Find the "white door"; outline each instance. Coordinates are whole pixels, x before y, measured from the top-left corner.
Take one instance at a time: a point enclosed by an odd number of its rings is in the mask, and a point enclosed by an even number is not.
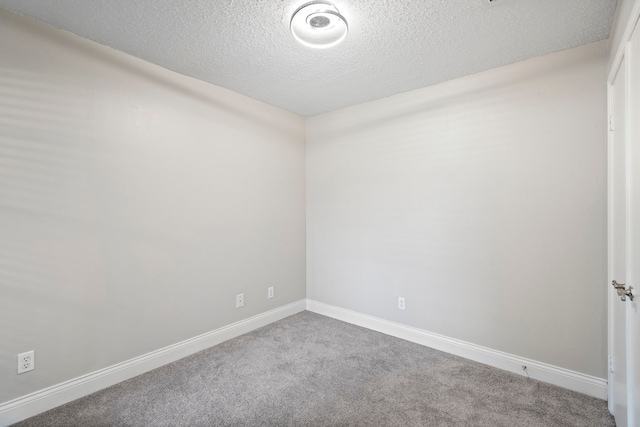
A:
[[[608,216],[609,234],[609,283],[616,281],[620,283],[626,283],[626,219],[627,215],[626,192],[626,76],[626,62],[623,62],[610,88],[610,135],[608,152],[609,196],[609,212]],[[626,308],[613,286],[609,293],[609,317],[611,325],[609,339],[610,356],[609,367],[609,408],[616,419],[617,427],[628,427],[627,412],[626,330]]]
[[[627,256],[627,278],[629,285],[634,287],[635,297],[633,301],[627,300],[624,304],[626,308],[627,370],[628,412],[629,426],[640,427],[640,315],[639,311],[640,299],[640,30],[636,25],[636,29],[632,34],[627,46],[627,54],[628,66],[627,70],[628,100],[627,128],[629,134],[627,140],[629,145],[627,152],[629,157],[627,164],[628,217],[627,221],[628,231]]]
[[[640,427],[640,314],[638,308],[640,299],[640,31],[634,31],[627,43],[623,60],[617,74],[610,85],[610,113],[613,118],[609,144],[609,280],[627,285],[618,291],[611,286],[609,292],[609,346],[610,356],[609,388],[610,410],[615,415],[617,427]]]

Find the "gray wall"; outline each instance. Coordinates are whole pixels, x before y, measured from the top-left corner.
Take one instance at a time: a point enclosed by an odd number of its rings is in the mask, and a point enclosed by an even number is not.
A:
[[[171,72],[0,10],[0,402],[109,366],[305,297],[305,119],[233,93]],[[606,41],[307,119],[307,291],[310,298],[599,377],[606,375],[605,84]],[[16,353],[36,349],[36,371],[16,376]],[[245,292],[246,307],[234,309],[234,295]],[[396,296],[407,297],[407,310],[396,310]],[[266,300],[266,287],[276,286],[276,299]]]
[[[606,41],[503,67],[431,87],[307,119],[307,291],[308,298],[601,378],[606,377]],[[397,310],[397,296],[406,297],[406,310]]]
[[[0,402],[115,364],[305,297],[305,224],[304,119],[237,94],[171,72],[65,33],[0,10]],[[16,375],[16,354],[36,350],[36,371]],[[245,292],[245,308],[235,309],[235,293]],[[267,286],[275,286],[276,298],[266,299]]]

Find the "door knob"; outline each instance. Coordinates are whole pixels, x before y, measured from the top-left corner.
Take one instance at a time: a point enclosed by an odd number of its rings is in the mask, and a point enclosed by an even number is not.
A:
[[[623,289],[618,289],[617,292],[619,296],[621,296],[621,301],[626,301],[627,296],[632,302],[634,299],[633,291],[633,287],[631,286],[626,291],[623,287]]]
[[[633,288],[631,285],[628,290],[627,288],[626,290],[626,285],[624,284],[619,283],[615,280],[612,281],[612,286],[616,289],[618,296],[620,296],[622,301],[626,301],[627,297],[632,301],[634,300],[634,296],[632,292]]]

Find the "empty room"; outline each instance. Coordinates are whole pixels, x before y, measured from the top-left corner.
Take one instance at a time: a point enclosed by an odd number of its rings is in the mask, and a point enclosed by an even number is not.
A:
[[[640,92],[640,0],[312,0],[169,1],[165,0],[0,0],[0,426],[598,426],[640,427]]]

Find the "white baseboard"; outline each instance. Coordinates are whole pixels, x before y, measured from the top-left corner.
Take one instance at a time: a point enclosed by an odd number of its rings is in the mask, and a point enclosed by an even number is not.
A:
[[[0,405],[0,426],[7,426],[154,369],[302,311],[307,310],[456,355],[501,369],[522,375],[521,367],[525,364],[531,378],[603,399],[607,399],[607,380],[599,378],[487,348],[448,337],[330,305],[311,300],[301,300],[293,303],[152,352],[4,403]]]
[[[529,378],[541,381],[601,399],[607,399],[607,380],[506,353],[427,331],[392,322],[376,317],[307,299],[307,310],[353,324],[459,356],[504,370],[526,376],[522,371],[522,366],[526,365]]]
[[[232,324],[178,343],[94,372],[21,397],[4,403],[0,405],[0,426],[7,426],[92,393],[175,361],[251,331],[305,310],[305,300],[301,300]]]

